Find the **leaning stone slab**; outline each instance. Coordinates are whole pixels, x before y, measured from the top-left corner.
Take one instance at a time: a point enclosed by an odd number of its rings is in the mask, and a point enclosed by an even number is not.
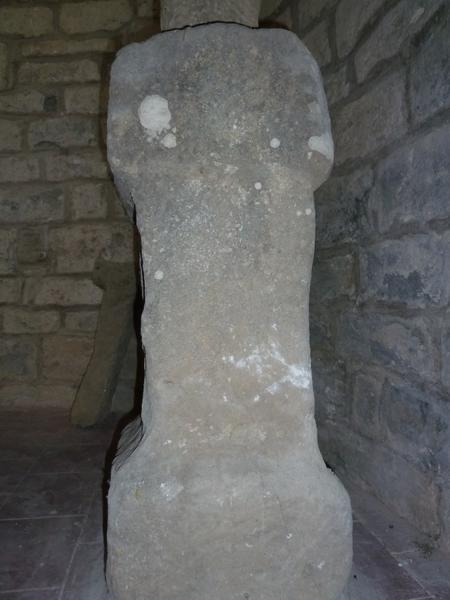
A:
[[[282,30],[253,30],[236,24],[216,24],[163,33],[142,44],[122,49],[113,65],[108,128],[108,153],[116,184],[131,213],[135,209],[141,238],[146,300],[142,318],[142,338],[146,353],[146,374],[141,421],[136,421],[124,432],[113,470],[109,496],[108,573],[111,595],[116,600],[341,600],[351,565],[351,512],[348,497],[337,478],[327,469],[318,450],[310,363],[308,309],[310,276],[314,247],[314,190],[326,179],[332,164],[333,151],[328,114],[318,68],[309,53],[294,35]]]

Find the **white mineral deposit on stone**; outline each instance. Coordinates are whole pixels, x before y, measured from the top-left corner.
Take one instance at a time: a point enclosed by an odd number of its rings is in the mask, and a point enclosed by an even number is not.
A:
[[[167,133],[161,141],[161,144],[168,149],[173,148],[177,146],[176,136],[172,133]]]
[[[171,113],[168,106],[168,100],[158,95],[149,95],[144,98],[139,107],[138,112],[139,119],[142,126],[145,130],[149,141],[153,140],[166,130],[170,129]]]
[[[164,275],[163,271],[159,270],[157,270],[154,275],[154,278],[157,280],[162,280],[164,276]]]
[[[297,216],[301,216],[302,215],[302,211],[301,210],[297,210],[296,213]]]
[[[184,486],[178,482],[174,477],[172,480],[166,482],[160,483],[160,489],[162,494],[169,502],[174,499],[175,499],[178,494],[184,489]]]
[[[312,214],[312,209],[308,208],[306,209],[305,210],[305,214],[308,215],[308,216]]]
[[[310,137],[308,141],[308,145],[310,149],[319,153],[323,155],[332,162],[334,155],[334,147],[332,139],[330,133],[326,133],[319,136],[314,136]]]
[[[257,181],[259,182],[255,182],[254,186],[257,191],[258,189],[258,191],[262,189],[262,185],[261,182]]]
[[[270,140],[270,147],[274,149],[275,149],[279,148],[281,143],[279,139],[275,137]]]

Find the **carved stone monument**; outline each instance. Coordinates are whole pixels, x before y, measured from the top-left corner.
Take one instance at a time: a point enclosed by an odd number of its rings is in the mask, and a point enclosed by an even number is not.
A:
[[[241,5],[237,2],[211,3],[224,9],[219,19],[244,24],[216,23],[165,32],[144,43],[128,46],[119,53],[112,70],[108,133],[109,158],[117,186],[131,213],[134,208],[142,242],[142,264],[146,298],[142,321],[142,338],[146,353],[146,377],[141,420],[125,430],[114,466],[109,497],[108,578],[114,600],[336,600],[343,595],[351,563],[351,510],[346,492],[324,463],[317,445],[309,346],[308,297],[314,246],[314,190],[328,177],[334,152],[320,72],[313,58],[294,34],[283,30],[250,29],[254,22],[236,18],[236,8],[227,19],[227,7]],[[200,22],[195,16],[184,23],[166,16],[169,27]]]

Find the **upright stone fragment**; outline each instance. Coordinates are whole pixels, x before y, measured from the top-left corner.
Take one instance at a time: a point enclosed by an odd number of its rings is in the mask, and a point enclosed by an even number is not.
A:
[[[348,497],[337,479],[325,466],[317,445],[309,349],[308,298],[314,243],[314,191],[328,175],[334,155],[329,120],[318,67],[296,36],[284,30],[253,30],[236,24],[214,24],[165,33],[121,51],[113,66],[109,116],[109,159],[118,187],[131,215],[134,207],[141,236],[146,302],[142,317],[142,338],[146,353],[146,377],[141,419],[124,432],[114,466],[109,496],[108,575],[114,600],[239,600],[336,600],[342,596],[351,564],[351,513]]]

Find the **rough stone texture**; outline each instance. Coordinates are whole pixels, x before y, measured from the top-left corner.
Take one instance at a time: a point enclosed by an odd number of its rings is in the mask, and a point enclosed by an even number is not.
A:
[[[0,43],[0,91],[8,87],[8,61],[7,48],[6,44]]]
[[[48,148],[54,146],[62,148],[95,146],[97,143],[97,129],[95,121],[87,117],[63,117],[34,121],[29,128],[28,141],[30,148]]]
[[[80,305],[96,305],[101,303],[102,291],[93,283],[91,279],[76,279],[64,277],[49,277],[37,281],[30,279],[27,283],[25,294],[26,301],[40,306],[47,305],[73,306]]]
[[[251,27],[257,27],[260,8],[261,0],[241,0],[237,2],[234,0],[209,0],[205,2],[197,0],[186,0],[182,3],[177,0],[164,0],[161,6],[161,29],[163,30],[182,28],[188,25],[191,26],[219,21],[224,22],[237,23]]]
[[[336,43],[339,56],[343,57],[349,53],[354,47],[364,28],[380,8],[385,0],[341,0],[337,6],[336,15]],[[314,4],[313,0],[309,0],[303,4]]]
[[[0,8],[0,35],[17,35],[27,37],[36,37],[53,32],[53,14],[51,9],[43,6],[30,7],[22,6],[4,6]]]
[[[90,1],[78,3],[66,3],[62,5],[60,15],[60,25],[62,30],[70,34],[87,33],[103,30],[109,31],[118,29],[132,18],[132,11],[128,0],[90,0]]]
[[[91,426],[102,420],[111,410],[112,402],[121,368],[133,331],[133,306],[136,294],[136,284],[134,263],[119,263],[111,261],[97,260],[94,278],[94,282],[104,290],[97,326],[94,349],[87,369],[77,393],[71,412],[71,423],[85,427]]]
[[[93,341],[91,337],[73,336],[59,334],[48,336],[44,338],[42,351],[43,371],[43,376],[48,379],[78,382],[80,377],[83,375],[87,367],[93,348]]]
[[[331,106],[348,95],[350,88],[350,84],[348,80],[347,66],[345,63],[335,71],[325,76],[324,81],[325,90],[329,106]]]
[[[216,600],[235,598],[335,600],[344,589],[351,560],[351,513],[346,493],[322,461],[316,442],[310,369],[307,308],[314,235],[312,192],[329,173],[333,152],[325,100],[315,62],[293,34],[280,30],[253,30],[236,25],[218,24],[165,33],[148,42],[123,49],[113,65],[109,115],[108,154],[116,182],[130,211],[134,199],[141,238],[146,300],[141,327],[147,367],[141,422],[136,421],[123,435],[113,471],[109,496],[108,567],[111,593],[116,600],[155,597],[166,600],[211,598],[212,589]],[[152,107],[159,107],[161,121],[152,120]]]
[[[331,51],[328,38],[328,23],[325,22],[320,23],[306,35],[303,39],[306,46],[316,60],[319,66],[323,67],[329,64],[331,60]]]
[[[19,68],[18,77],[19,83],[26,84],[40,84],[63,83],[81,82],[100,81],[100,72],[99,65],[93,59],[83,59],[78,60],[55,62],[23,62]]]
[[[21,193],[16,189],[11,187],[5,188],[0,190],[0,220],[4,223],[30,223],[58,221],[63,218],[64,210],[64,191],[60,188],[54,187],[33,185],[22,188]]]

